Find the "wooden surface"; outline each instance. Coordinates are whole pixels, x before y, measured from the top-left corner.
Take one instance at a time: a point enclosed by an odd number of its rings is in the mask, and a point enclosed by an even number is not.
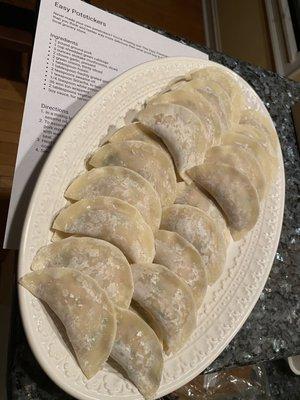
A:
[[[205,39],[203,19],[202,0],[113,0],[90,0],[89,3],[105,10],[118,13],[135,21],[147,24],[153,27],[162,29],[170,33],[198,43],[205,44]]]
[[[24,52],[31,52],[33,44],[33,37],[31,33],[25,31],[20,29],[12,28],[0,25],[0,47],[8,47],[13,50]]]
[[[37,0],[1,0],[1,2],[9,5],[30,10],[34,10],[36,6],[37,2]]]
[[[16,82],[1,78],[0,79],[0,198],[8,198],[10,194],[16,157],[23,110],[26,90],[26,83]]]
[[[221,51],[238,59],[252,63],[268,70],[275,70],[273,55],[272,44],[270,38],[265,6],[265,0],[238,1],[234,0],[216,0],[218,17]]]

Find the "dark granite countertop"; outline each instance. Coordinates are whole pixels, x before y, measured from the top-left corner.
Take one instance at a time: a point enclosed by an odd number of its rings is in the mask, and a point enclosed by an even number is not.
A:
[[[290,107],[296,102],[300,101],[300,84],[281,77],[276,74],[194,44],[189,44],[194,47],[209,54],[209,58],[230,68],[244,78],[255,90],[264,102],[270,113],[276,126],[284,158],[286,181],[286,202],[282,232],[280,242],[269,278],[256,306],[240,331],[222,353],[208,368],[207,372],[215,371],[228,366],[249,364],[286,357],[300,353],[300,276],[300,204],[299,199],[300,169],[299,154],[296,144],[295,134]],[[30,350],[23,331],[16,305],[12,326],[12,335],[10,348],[8,372],[8,398],[15,400],[33,399],[38,400],[55,400],[62,399],[66,400],[70,398],[47,377],[38,364]],[[174,38],[185,43],[182,39]]]
[[[300,101],[300,84],[281,77],[279,75],[214,52],[208,51],[210,59],[218,62],[230,68],[241,76],[251,85],[261,98],[266,106],[276,126],[281,146],[284,161],[286,185],[284,217],[280,241],[271,272],[259,300],[241,330],[217,359],[208,369],[210,371],[236,364],[240,365],[286,357],[295,354],[300,354],[300,242],[300,161],[291,111],[293,104]]]

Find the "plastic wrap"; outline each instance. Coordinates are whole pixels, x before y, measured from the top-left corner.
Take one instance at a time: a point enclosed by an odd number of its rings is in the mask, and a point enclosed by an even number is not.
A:
[[[200,375],[190,382],[168,396],[165,397],[170,400],[194,400],[192,399],[206,400],[271,400],[270,392],[265,369],[260,365],[254,365],[237,368],[229,368],[218,372]]]

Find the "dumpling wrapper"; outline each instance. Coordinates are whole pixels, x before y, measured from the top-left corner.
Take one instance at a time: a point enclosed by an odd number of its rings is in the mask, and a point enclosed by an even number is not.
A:
[[[267,187],[271,185],[277,170],[277,162],[276,158],[272,157],[259,142],[251,138],[241,134],[233,132],[223,136],[222,140],[222,144],[226,145],[229,144],[237,144],[243,147],[246,151],[250,153],[256,158],[260,165],[263,173],[265,177],[265,180]]]
[[[193,168],[188,172],[196,185],[206,190],[217,202],[226,216],[234,239],[238,240],[255,226],[259,215],[260,206],[257,193],[254,187],[248,178],[234,167],[220,163],[211,164],[207,163]]]
[[[130,379],[146,399],[152,399],[157,391],[159,387],[161,379],[163,367],[163,351],[162,346],[154,332],[146,322],[134,312],[130,310],[125,310],[116,306],[117,326],[117,331],[115,341],[110,355],[125,371]]]
[[[130,266],[126,258],[120,250],[110,243],[103,240],[87,237],[70,237],[50,244],[39,249],[33,260],[31,267],[33,271],[48,268],[72,268],[88,275],[94,279],[102,289],[104,289],[109,298],[114,304],[124,308],[128,308],[132,299],[133,289],[133,281]]]
[[[175,232],[160,230],[155,233],[155,244],[156,252],[154,260],[155,263],[160,264],[166,267],[184,280],[191,289],[197,310],[201,305],[207,290],[207,281],[206,272],[203,266],[202,259],[200,255],[194,246],[178,234]]]
[[[61,210],[55,219],[53,225],[53,229],[67,233],[88,236],[103,239],[117,246],[125,255],[129,261],[134,262],[140,261],[149,262],[153,260],[155,252],[153,234],[151,229],[146,223],[137,209],[126,202],[112,197],[106,197],[102,196],[94,199],[83,199]]]
[[[243,124],[238,124],[233,127],[233,132],[236,133],[243,135],[257,142],[262,146],[263,146],[264,150],[268,153],[273,157],[277,157],[277,152],[273,147],[272,143],[269,136],[266,135],[265,132],[251,125]]]
[[[259,130],[264,132],[264,133],[269,140],[274,150],[277,155],[278,144],[278,140],[277,133],[273,126],[270,119],[265,115],[259,111],[254,110],[250,109],[242,110],[239,121],[239,125],[250,125]]]
[[[174,203],[177,204],[186,204],[198,208],[210,217],[214,221],[215,225],[220,231],[224,239],[225,245],[227,247],[232,239],[231,240],[231,235],[225,219],[222,213],[214,202],[212,198],[211,198],[201,190],[193,183],[189,184],[189,185],[184,182],[177,182],[177,196]]]
[[[148,105],[165,104],[177,104],[185,107],[196,114],[198,118],[200,118],[203,125],[203,129],[205,130],[206,137],[209,144],[218,143],[220,138],[221,132],[221,126],[220,122],[219,117],[211,105],[199,92],[192,88],[189,90],[183,89],[179,89],[166,92],[158,95],[151,99],[148,103]]]
[[[185,173],[186,170],[202,163],[208,143],[208,141],[204,127],[199,118],[191,111],[185,107],[177,104],[158,104],[154,105],[149,105],[138,113],[137,118],[142,124],[152,129],[155,133],[165,144],[172,156],[178,171],[183,180],[190,180]]]
[[[264,195],[266,187],[265,177],[264,176],[259,163],[256,158],[242,147],[237,144],[227,145],[215,146],[209,149],[205,157],[205,162],[212,164],[219,163],[225,164],[231,166],[235,168],[240,172],[246,175],[257,191],[260,200]]]
[[[112,166],[97,168],[91,170],[81,175],[74,180],[67,189],[65,193],[66,198],[77,201],[86,198],[90,199],[102,196],[108,196],[117,198],[123,200],[136,207],[152,230],[155,231],[159,228],[161,217],[161,204],[158,194],[147,180],[137,173],[124,167]]]
[[[221,130],[224,134],[230,127],[232,122],[231,119],[231,102],[230,98],[224,89],[216,82],[210,79],[203,78],[201,79],[193,79],[190,81],[182,81],[178,82],[171,86],[171,90],[175,90],[180,89],[189,90],[193,89],[199,92],[209,103],[213,107],[219,118],[221,125]]]
[[[217,83],[222,87],[229,97],[231,101],[231,119],[234,121],[238,121],[241,111],[241,109],[245,107],[245,96],[239,84],[237,79],[228,71],[222,68],[215,66],[211,66],[209,67],[205,67],[191,73],[190,76],[191,79],[200,79],[202,78],[209,79]]]
[[[80,235],[73,235],[70,233],[61,232],[57,230],[55,230],[51,238],[51,242],[55,243],[63,239],[64,239],[68,238],[72,236],[73,237],[83,237]]]
[[[111,165],[118,166],[122,166],[132,170],[138,173],[148,181],[149,181],[160,197],[161,205],[165,206],[173,203],[176,195],[176,177],[172,160],[170,156],[163,150],[152,144],[139,141],[126,141],[118,143],[112,143],[102,146],[99,150],[95,152],[89,162],[92,167],[102,167]]]
[[[227,93],[229,97],[232,97],[237,89],[238,84],[231,74],[222,68],[215,66],[211,66],[207,67],[201,68],[189,74],[190,79],[202,79],[200,78],[210,79],[220,84]]]
[[[198,208],[188,205],[174,204],[174,205],[167,207],[163,210],[162,220],[160,229],[176,232],[193,245],[201,255],[202,261],[207,274],[208,284],[211,285],[219,278],[221,274],[226,261],[227,245],[226,247],[225,241],[220,231],[213,220],[206,214]]]
[[[147,323],[155,333],[163,349],[163,345],[164,341],[163,338],[163,333],[161,327],[154,318],[151,314],[147,313],[146,312],[138,303],[133,300],[131,304],[129,309],[135,313]]]
[[[178,351],[186,342],[196,327],[196,310],[191,290],[187,284],[174,273],[162,265],[154,264],[140,264],[131,264],[134,283],[134,291],[133,298],[146,313],[150,314],[160,328],[160,332],[163,336],[165,350],[167,354]],[[155,326],[153,328],[155,332]]]
[[[31,272],[20,278],[19,283],[28,290],[36,297],[45,302],[63,323],[68,337],[76,355],[77,361],[85,376],[89,379],[95,375],[102,367],[105,362],[108,358],[112,348],[116,333],[116,317],[113,304],[108,298],[104,290],[97,284],[95,280],[75,269],[63,268],[46,268],[42,270]]]
[[[135,141],[140,141],[152,144],[160,148],[163,146],[163,145],[154,133],[150,129],[138,122],[135,122],[124,126],[119,129],[110,137],[109,142],[112,143],[121,143],[121,142],[134,140]]]

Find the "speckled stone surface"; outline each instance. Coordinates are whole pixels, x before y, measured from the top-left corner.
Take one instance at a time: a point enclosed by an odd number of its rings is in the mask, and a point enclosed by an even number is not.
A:
[[[300,84],[284,79],[278,75],[199,46],[191,45],[209,54],[209,58],[230,68],[244,78],[255,90],[264,102],[270,113],[276,126],[283,153],[286,178],[286,201],[284,219],[280,242],[274,263],[269,278],[257,304],[241,330],[206,372],[211,372],[228,366],[252,364],[258,362],[280,358],[285,358],[291,355],[300,354],[300,207],[300,192],[299,188],[300,180],[300,162],[291,113],[291,107],[295,102],[300,101]],[[63,392],[46,376],[37,363],[29,348],[16,309],[13,324],[13,333],[10,349],[8,375],[8,399],[19,400],[67,400],[71,398]],[[300,393],[300,378],[293,381],[295,393]],[[283,397],[273,397],[280,399],[296,399],[300,397],[286,397],[283,389],[278,389]],[[275,369],[273,375],[274,380],[280,374]],[[269,369],[273,371],[272,363],[268,363]],[[272,383],[276,390],[276,383]],[[181,39],[175,38],[184,43]]]
[[[241,76],[254,88],[266,105],[275,124],[281,145],[284,160],[286,184],[286,196],[284,217],[282,231],[279,245],[270,275],[258,302],[241,330],[218,358],[207,370],[212,371],[223,367],[238,364],[244,364],[284,357],[293,354],[300,354],[300,214],[300,160],[291,112],[291,107],[295,102],[300,101],[300,84],[290,81],[270,72],[213,52],[209,53],[212,60],[219,62],[235,71]]]
[[[270,394],[272,400],[300,400],[300,376],[295,375],[290,369],[286,360],[277,360],[272,362],[266,362],[264,365],[268,381]]]

